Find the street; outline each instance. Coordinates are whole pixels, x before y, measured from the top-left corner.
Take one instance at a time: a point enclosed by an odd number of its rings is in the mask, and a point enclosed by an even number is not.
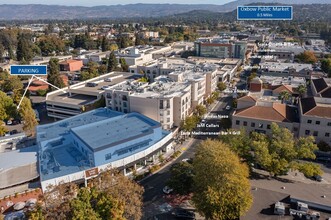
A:
[[[186,158],[193,158],[194,156],[197,145],[201,142],[201,139],[212,138],[216,138],[216,136],[196,136],[195,139],[191,139],[187,142],[180,146],[185,151],[178,158],[171,162],[165,167],[157,173],[140,182],[140,184],[144,187],[145,191],[143,195],[144,209],[143,207],[144,219],[145,219],[154,215],[162,213],[159,207],[166,202],[163,197],[165,195],[162,190],[170,176],[170,172],[169,172],[171,165],[179,162]],[[205,124],[215,124],[220,125],[220,118],[211,117],[211,115],[228,116],[232,110],[224,110],[227,105],[231,105],[232,97],[225,97],[219,99],[219,100],[210,112],[205,118]],[[219,127],[201,127],[196,130],[203,131],[207,131],[218,132],[222,129]]]

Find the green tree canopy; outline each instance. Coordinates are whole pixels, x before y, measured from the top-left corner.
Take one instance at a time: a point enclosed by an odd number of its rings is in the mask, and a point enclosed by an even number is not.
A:
[[[28,134],[32,134],[32,136],[35,132],[35,128],[38,124],[36,117],[35,111],[33,109],[31,105],[31,101],[28,98],[24,97],[20,106],[19,111],[20,115],[23,120],[23,130]]]
[[[221,91],[224,91],[227,87],[225,83],[224,82],[220,82],[217,84],[217,88]]]
[[[314,150],[318,149],[316,144],[314,144],[314,137],[302,137],[297,140],[293,138],[293,134],[286,128],[281,128],[276,124],[272,122],[271,128],[272,134],[270,137],[264,134],[253,133],[251,143],[254,150],[255,158],[254,158],[256,162],[273,175],[280,175],[285,173],[291,168],[297,169],[297,159],[315,159]],[[303,164],[299,166],[305,166]]]
[[[116,70],[117,66],[118,66],[118,62],[116,57],[113,51],[112,51],[109,56],[107,70],[108,72],[112,72],[112,71]]]
[[[317,59],[313,51],[304,51],[304,52],[298,55],[297,56],[297,57],[300,61],[304,63],[308,63],[313,64],[317,62]]]
[[[59,60],[56,58],[51,58],[49,62],[49,68],[50,70],[47,76],[47,81],[52,84],[60,88],[63,88],[65,85],[60,75],[59,70],[60,72],[59,64]],[[54,90],[56,89],[50,86],[49,88],[50,90]]]
[[[241,163],[239,157],[229,149],[227,145],[219,141],[211,140],[208,139],[200,144],[197,149],[195,158],[193,162],[193,169],[195,174],[193,179],[194,187],[193,201],[198,211],[206,217],[206,219],[233,220],[241,216],[251,207],[252,201],[252,196],[250,192],[250,184],[248,179],[249,173],[248,167],[244,164]]]
[[[169,179],[168,184],[171,188],[175,190],[175,192],[182,195],[186,195],[192,192],[193,182],[193,175],[194,177],[193,171],[193,167],[191,163],[187,162],[181,162],[179,163],[175,163],[170,169],[171,178]]]
[[[195,111],[196,115],[200,118],[207,113],[207,108],[205,106],[201,105],[197,105],[195,109]]]
[[[196,128],[198,121],[199,123],[199,118],[195,115],[191,115],[193,116],[189,116],[184,119],[186,120],[183,120],[181,124],[181,128],[185,131],[191,132],[192,131]]]
[[[18,38],[18,42],[16,52],[16,56],[18,61],[22,61],[29,62],[31,61],[34,55],[32,50],[33,48],[33,44],[29,35],[25,34],[20,34]]]
[[[16,112],[16,106],[13,104],[13,100],[8,96],[4,92],[0,91],[0,120],[10,119],[11,117],[15,116]]]

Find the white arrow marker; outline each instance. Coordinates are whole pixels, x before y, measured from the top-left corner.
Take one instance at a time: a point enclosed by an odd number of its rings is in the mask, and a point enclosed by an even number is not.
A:
[[[20,106],[22,101],[23,101],[23,97],[24,98],[29,87],[33,79],[34,78],[35,78],[46,83],[51,86],[57,89],[62,91],[63,93],[67,93],[64,90],[46,81],[45,80],[34,75],[33,74],[27,86],[21,99],[17,107],[18,110]]]

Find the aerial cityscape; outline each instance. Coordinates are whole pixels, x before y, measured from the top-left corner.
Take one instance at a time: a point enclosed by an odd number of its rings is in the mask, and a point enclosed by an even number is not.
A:
[[[0,0],[0,220],[170,220],[174,219],[221,220],[331,220],[331,0],[235,0],[179,1],[175,0],[143,1],[72,0],[66,1],[16,0],[8,2]]]

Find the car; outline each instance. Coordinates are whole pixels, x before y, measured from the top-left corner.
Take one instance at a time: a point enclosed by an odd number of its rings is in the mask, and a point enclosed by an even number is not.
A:
[[[204,119],[202,119],[201,122],[204,123],[207,121]]]
[[[10,131],[10,135],[13,135],[18,133],[18,132],[15,128],[15,130]]]
[[[180,208],[176,208],[175,210],[174,208],[173,215],[174,215],[178,218],[193,219],[195,219],[195,213],[193,211]]]
[[[87,84],[86,82],[86,87],[94,87],[98,86],[98,84],[93,82],[88,82]]]
[[[166,186],[163,188],[163,192],[166,194],[169,194],[174,190],[168,186]]]
[[[102,86],[101,89],[104,90],[111,88],[108,86]]]
[[[315,175],[311,178],[316,181],[321,182],[323,181],[323,178],[319,175]]]
[[[13,125],[12,120],[9,120],[5,123],[8,125],[12,125],[12,123]]]
[[[107,82],[112,82],[112,78],[105,78],[104,81]]]
[[[13,120],[12,121],[12,125],[16,125],[21,124],[21,121],[19,119],[15,119]]]
[[[182,159],[182,162],[187,162],[191,159],[189,158],[186,158]]]
[[[225,109],[228,110],[232,109],[231,108],[231,106],[227,105]]]

